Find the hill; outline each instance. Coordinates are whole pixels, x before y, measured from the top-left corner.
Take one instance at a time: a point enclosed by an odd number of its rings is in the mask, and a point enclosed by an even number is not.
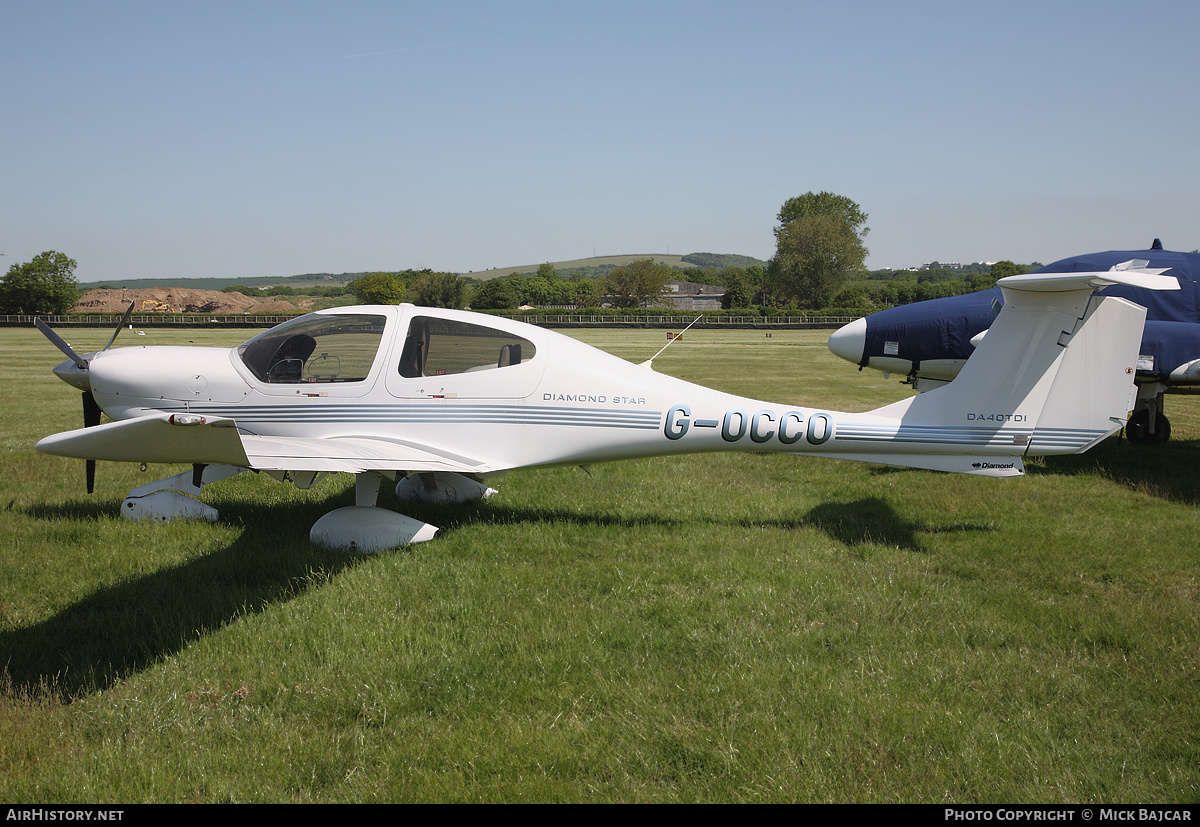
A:
[[[220,290],[235,285],[258,288],[266,288],[282,285],[299,288],[348,284],[366,273],[344,273],[340,274],[318,273],[286,277],[208,278],[180,278],[164,277],[79,283],[81,294],[96,289],[141,289],[179,287],[196,290]],[[615,268],[642,259],[649,258],[681,270],[731,267],[766,266],[765,262],[746,256],[727,254],[695,253],[682,255],[646,254],[604,256],[557,262],[550,262],[563,278],[575,276],[600,277]],[[513,273],[532,274],[545,262],[539,263],[497,268],[461,274],[465,277],[481,281]],[[398,272],[406,268],[394,268]]]
[[[551,263],[561,277],[568,278],[575,276],[600,277],[613,269],[647,258],[680,270],[701,269],[718,269],[729,267],[766,266],[766,262],[751,257],[731,254],[695,253],[679,255],[644,253],[638,254],[603,256]],[[535,273],[542,263],[505,267],[462,274],[466,277],[478,280],[486,280],[515,273],[526,275]]]
[[[604,256],[557,262],[550,262],[562,277],[581,274],[592,275],[592,271],[603,272],[647,258],[681,269],[687,269],[695,266],[683,262],[683,256],[654,254],[641,254]],[[515,273],[526,275],[534,273],[547,261],[539,263],[489,269],[462,274],[466,277],[478,280],[486,280]]]
[[[367,273],[343,273],[339,274],[307,274],[284,277],[248,277],[244,278],[226,277],[208,277],[190,278],[166,276],[162,277],[119,280],[107,280],[100,282],[82,282],[77,285],[81,293],[97,289],[146,289],[168,287],[183,287],[189,289],[218,291],[236,285],[263,289],[283,285],[295,288],[305,288],[349,283]]]

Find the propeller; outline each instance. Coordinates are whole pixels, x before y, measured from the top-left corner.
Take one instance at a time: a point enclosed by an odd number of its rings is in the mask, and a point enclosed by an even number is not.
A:
[[[113,333],[105,346],[101,352],[108,350],[112,345],[120,332],[128,323],[134,309],[135,302],[131,301],[121,320],[115,328]]]
[[[90,359],[95,359],[98,354],[108,350],[113,344],[121,329],[127,325],[136,303],[130,302],[129,306],[103,349],[97,353],[91,353],[81,356],[43,321],[39,318],[34,319],[35,326],[63,353],[68,357],[69,365],[65,362],[55,367],[54,372],[62,379],[83,391],[82,398],[84,427],[93,427],[100,424],[102,411],[91,390],[89,371]],[[88,459],[85,467],[87,490],[89,494],[94,492],[96,461]]]
[[[93,427],[100,424],[102,411],[91,391],[83,391],[82,398],[84,421],[84,427]],[[88,458],[85,463],[87,493],[94,493],[96,461]]]
[[[39,318],[34,318],[34,325],[62,352],[81,370],[87,370],[88,366],[88,361],[79,355],[56,333],[44,322]]]

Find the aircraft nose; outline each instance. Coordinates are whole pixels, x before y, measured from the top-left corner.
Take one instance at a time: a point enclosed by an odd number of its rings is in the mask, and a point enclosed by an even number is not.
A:
[[[63,381],[72,386],[84,391],[90,390],[90,374],[88,368],[80,368],[73,359],[67,359],[53,368],[52,372]],[[91,357],[95,354],[87,354],[84,358]]]
[[[846,360],[857,364],[861,363],[865,346],[867,323],[865,318],[860,318],[836,330],[828,339],[828,346],[832,353]]]

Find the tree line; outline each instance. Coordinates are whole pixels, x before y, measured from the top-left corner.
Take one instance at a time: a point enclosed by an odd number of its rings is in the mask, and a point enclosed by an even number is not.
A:
[[[459,308],[468,306],[475,310],[512,310],[522,307],[571,307],[598,308],[604,305],[621,308],[644,306],[669,300],[668,283],[679,275],[679,271],[649,258],[613,268],[599,279],[576,276],[564,279],[551,263],[540,265],[536,273],[526,275],[516,272],[482,281],[476,281],[450,273],[436,273],[428,270],[370,274],[351,283],[348,288],[360,302],[371,304],[389,304],[405,301],[418,305]]]
[[[337,300],[349,297],[362,304],[393,304],[404,302],[425,306],[508,311],[523,307],[628,308],[671,305],[670,280],[697,281],[726,288],[722,308],[752,312],[824,312],[863,314],[885,307],[972,292],[994,286],[998,278],[1032,269],[1009,261],[957,270],[935,269],[920,271],[865,271],[867,214],[850,198],[827,192],[811,192],[786,200],[777,214],[775,255],[764,265],[749,257],[697,253],[683,258],[702,269],[680,270],[649,258],[610,268],[595,277],[576,273],[565,277],[549,262],[530,275],[516,272],[482,281],[431,269],[367,273],[348,283],[303,288],[280,285],[264,290],[234,284],[224,290],[254,296],[318,296]],[[74,259],[50,250],[26,264],[13,265],[0,283],[0,314],[66,313],[78,299]]]
[[[1009,261],[916,271],[883,270],[846,275],[832,288],[824,288],[832,294],[823,302],[802,302],[770,275],[769,267],[759,265],[680,270],[647,258],[627,265],[606,267],[604,276],[563,275],[551,264],[542,264],[534,274],[511,273],[484,280],[425,270],[369,273],[347,284],[303,288],[279,285],[264,290],[237,285],[225,288],[226,292],[283,297],[304,295],[329,298],[350,297],[363,304],[388,304],[404,302],[427,306],[446,301],[444,306],[488,310],[515,310],[522,307],[594,309],[607,306],[623,309],[669,303],[672,295],[666,287],[671,280],[694,281],[725,288],[722,309],[774,315],[794,311],[851,314],[991,288],[1001,276],[1027,272],[1041,264],[1019,265]]]

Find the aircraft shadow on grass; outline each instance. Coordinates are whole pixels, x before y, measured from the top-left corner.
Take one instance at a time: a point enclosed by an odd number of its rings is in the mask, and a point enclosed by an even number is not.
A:
[[[241,513],[232,501],[227,509],[227,519],[247,526],[239,538],[227,547],[174,566],[103,587],[40,623],[0,633],[0,684],[6,692],[35,695],[48,690],[64,701],[106,688],[248,614],[288,600],[366,559],[361,556],[323,550],[309,542],[306,526],[311,503],[282,504],[265,508],[246,505]],[[89,503],[76,501],[59,505],[44,505],[26,509],[29,516],[50,521],[110,519],[115,507],[112,502]]]
[[[966,523],[960,524],[940,525],[924,521],[916,522],[902,518],[888,502],[881,498],[863,498],[851,502],[822,504],[812,509],[803,519],[802,524],[820,529],[834,539],[851,548],[869,545],[882,545],[920,552],[926,551],[919,538],[919,534],[956,533],[996,530],[991,526]]]
[[[353,497],[352,489],[331,497],[328,503],[287,503],[264,507],[232,500],[223,504],[226,521],[247,527],[231,545],[179,565],[101,588],[45,621],[0,634],[0,668],[6,676],[5,691],[20,695],[51,691],[65,703],[90,692],[103,690],[247,615],[286,601],[370,558],[351,553],[324,550],[310,542],[304,528],[311,512]],[[742,521],[745,526],[785,530],[815,527],[850,548],[879,544],[923,552],[920,533],[990,530],[986,525],[943,525],[905,520],[882,498],[869,498],[822,504],[792,519]],[[581,525],[632,528],[648,525],[677,526],[685,521],[651,514],[620,515],[480,503],[454,507],[421,506],[451,530],[485,521],[498,525],[558,521]],[[52,521],[67,519],[94,521],[110,517],[113,503],[76,501],[54,505],[40,505],[25,510],[31,517]]]
[[[994,530],[992,526],[973,524],[940,525],[925,521],[915,522],[902,518],[886,500],[881,498],[863,498],[855,501],[824,503],[797,517],[784,519],[722,521],[718,519],[700,520],[715,525],[738,525],[755,529],[769,528],[785,531],[814,527],[846,546],[883,545],[914,551],[924,551],[919,534]],[[650,514],[608,515],[566,510],[490,504],[443,511],[436,516],[446,529],[460,528],[483,520],[495,524],[526,524],[540,522],[564,522],[586,527],[609,526],[629,528],[648,525],[671,527],[697,522],[697,518],[677,519]]]
[[[815,528],[847,547],[874,545],[894,546],[910,551],[926,551],[918,535],[957,532],[995,531],[995,527],[973,523],[954,523],[944,526],[934,522],[905,520],[883,497],[868,497],[845,503],[823,503],[803,514],[788,519],[723,521],[718,519],[698,520],[717,526],[740,526],[748,528],[771,528],[787,532],[802,528]],[[689,516],[687,520],[654,514],[602,515],[583,511],[502,505],[492,503],[471,505],[466,508],[447,509],[428,515],[427,519],[437,518],[446,529],[462,528],[483,521],[497,525],[527,525],[540,522],[562,522],[585,527],[601,526],[631,528],[650,525],[669,528],[697,522],[697,517]]]

